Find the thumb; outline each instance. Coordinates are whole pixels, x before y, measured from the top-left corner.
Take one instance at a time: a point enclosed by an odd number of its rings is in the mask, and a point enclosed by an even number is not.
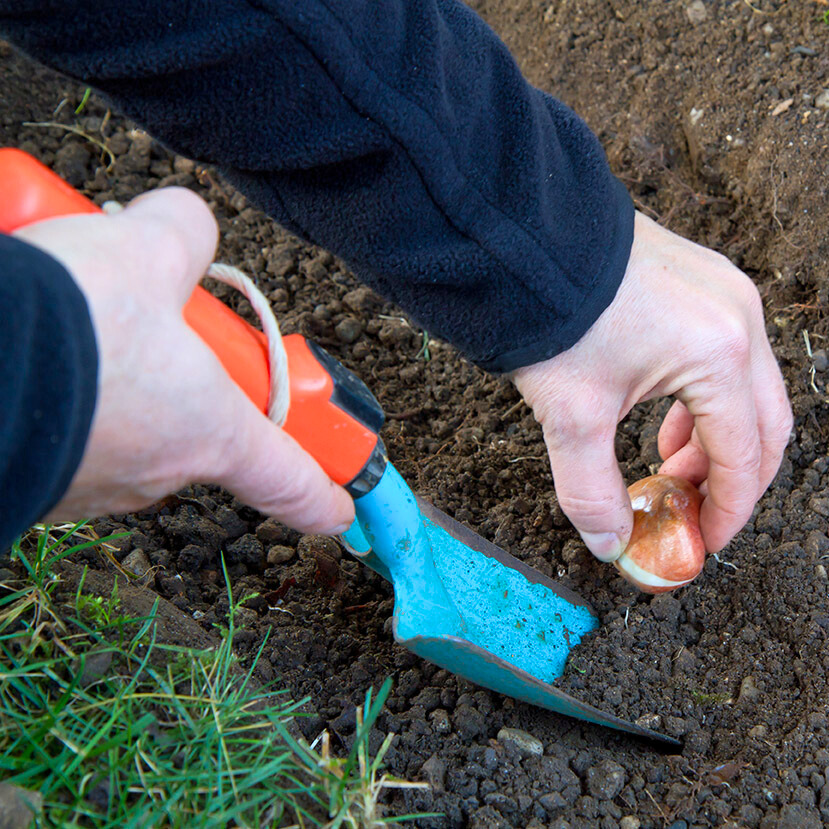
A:
[[[215,481],[252,507],[303,533],[334,535],[344,532],[354,519],[354,504],[346,490],[332,481],[316,460],[289,435],[269,420],[233,385],[232,392],[241,398],[234,421],[231,445],[224,450],[225,468]]]
[[[188,300],[194,287],[202,278],[214,258],[218,240],[218,224],[206,202],[193,192],[183,187],[167,187],[145,193],[132,200],[123,210],[109,217],[110,221],[131,227],[144,243],[144,250],[152,255],[154,266],[147,275],[148,279],[159,277],[172,289],[181,304]]]
[[[602,427],[593,422],[588,434],[545,433],[556,493],[560,507],[577,529],[586,545],[597,559],[610,563],[620,557],[629,540],[633,522],[633,515],[629,497],[615,455],[614,446],[615,422]]]

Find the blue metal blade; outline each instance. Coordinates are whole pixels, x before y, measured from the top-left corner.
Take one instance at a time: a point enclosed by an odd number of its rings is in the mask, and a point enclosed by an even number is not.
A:
[[[679,741],[620,719],[575,699],[550,684],[563,673],[570,650],[599,625],[591,607],[574,592],[552,581],[433,508],[418,503],[414,495],[390,463],[374,490],[354,501],[360,533],[350,529],[347,538],[355,555],[393,583],[395,594],[393,630],[398,642],[422,657],[477,684],[546,709],[632,733],[672,747],[680,745]]]

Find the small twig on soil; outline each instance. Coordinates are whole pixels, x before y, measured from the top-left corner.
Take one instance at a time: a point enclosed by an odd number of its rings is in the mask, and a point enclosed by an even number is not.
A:
[[[661,214],[640,200],[634,197],[634,204],[638,209],[643,211],[649,213],[654,220],[658,223],[662,224],[661,219]]]
[[[520,399],[502,414],[499,419],[504,420],[520,408],[524,404],[524,400]]]
[[[110,160],[105,169],[110,170],[116,160],[114,155],[107,145],[102,141],[96,138],[80,128],[72,125],[63,124],[54,121],[40,122],[33,122],[25,121],[22,126],[45,128],[55,128],[78,135],[91,143],[102,151]]]
[[[378,314],[378,318],[386,320],[395,321],[401,322],[410,328],[412,327],[408,320],[405,317],[392,315]]]
[[[348,614],[375,607],[379,603],[376,601],[373,601],[362,604],[349,606],[343,608],[343,613]]]
[[[783,0],[779,8],[772,12],[767,12],[760,9],[756,7],[748,0],[742,0],[754,13],[765,16],[774,16],[778,14],[782,9],[786,2],[786,0]]]
[[[810,360],[813,360],[813,354],[811,346],[809,334],[807,329],[803,329],[803,336],[807,355]],[[815,393],[820,394],[820,392],[815,382],[816,372],[816,368],[813,361],[810,367],[810,386]]]
[[[515,463],[528,460],[536,461],[545,460],[544,456],[521,456],[508,460],[508,463]]]
[[[665,822],[668,823],[668,817],[665,813],[661,807],[654,798],[647,787],[644,790],[653,803],[656,807]]]
[[[813,359],[813,354],[810,341],[809,334],[807,329],[803,329],[802,333],[804,340],[806,352],[809,359]]]

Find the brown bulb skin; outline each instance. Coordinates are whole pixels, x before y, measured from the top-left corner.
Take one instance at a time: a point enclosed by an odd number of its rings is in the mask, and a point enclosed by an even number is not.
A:
[[[628,489],[634,516],[634,524],[630,540],[623,554],[614,563],[624,578],[645,592],[653,594],[671,591],[692,581],[701,571],[705,561],[705,547],[698,523],[702,498],[697,488],[684,479],[665,475],[654,475],[632,484]]]

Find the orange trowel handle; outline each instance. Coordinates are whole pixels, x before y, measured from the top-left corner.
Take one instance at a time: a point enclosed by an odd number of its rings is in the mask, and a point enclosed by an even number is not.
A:
[[[291,389],[291,405],[284,428],[318,461],[333,480],[344,486],[358,477],[378,445],[377,433],[383,420],[380,406],[363,384],[320,348],[299,335],[284,337],[288,358]],[[184,319],[215,353],[229,374],[262,412],[266,411],[269,391],[269,370],[265,336],[198,285],[184,309]],[[45,219],[72,214],[101,212],[98,207],[26,152],[4,147],[0,152],[0,233],[10,233],[20,227]]]

